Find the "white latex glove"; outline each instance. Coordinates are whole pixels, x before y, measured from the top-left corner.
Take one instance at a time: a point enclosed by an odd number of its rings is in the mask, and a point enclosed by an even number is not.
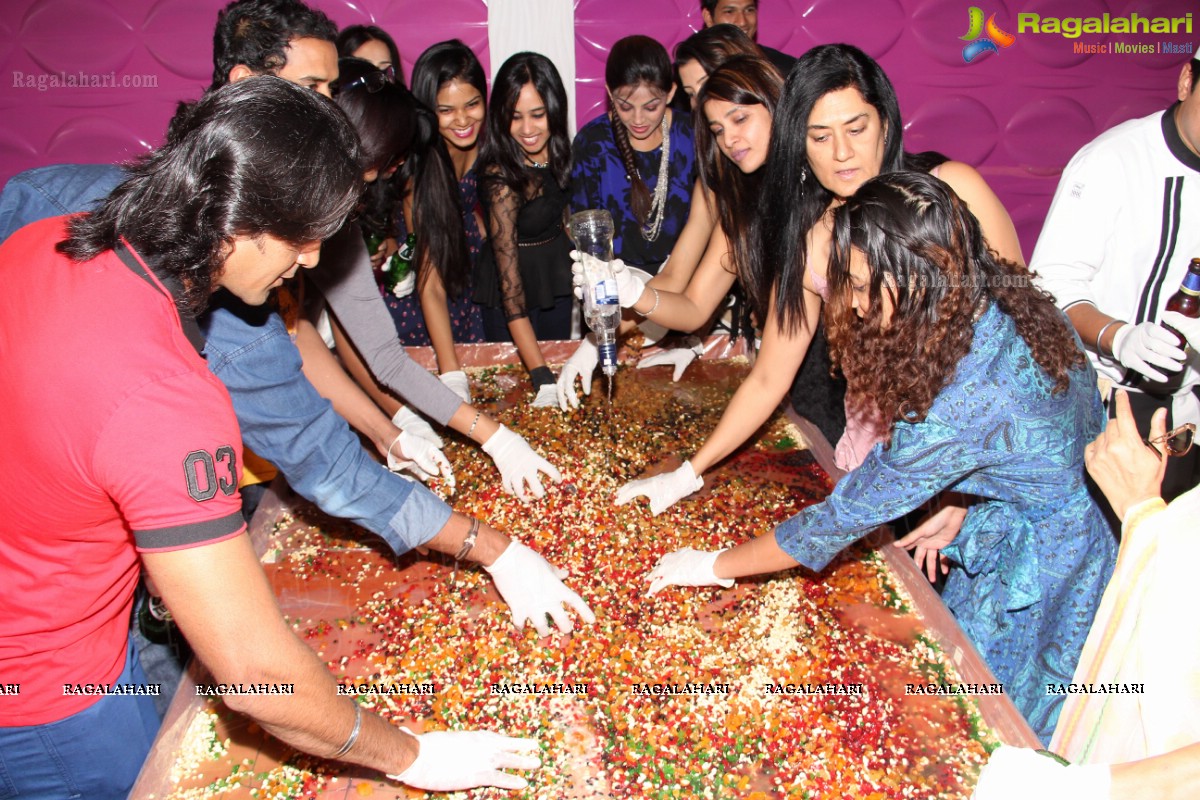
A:
[[[515,790],[527,788],[528,782],[524,777],[504,772],[505,769],[535,770],[541,767],[540,757],[531,754],[539,750],[536,740],[510,737],[487,731],[437,731],[414,735],[408,728],[401,728],[417,739],[419,749],[416,759],[404,772],[386,777],[417,789],[433,792],[457,791],[486,786]]]
[[[665,349],[643,358],[638,362],[637,369],[643,369],[661,365],[671,365],[673,369],[672,381],[677,383],[690,363],[703,353],[703,347],[698,337],[687,337],[684,347]]]
[[[551,408],[555,407],[559,404],[558,397],[558,390],[556,384],[544,384],[538,390],[536,395],[531,404],[534,408]]]
[[[467,375],[461,369],[440,374],[438,377],[441,382],[450,389],[465,403],[471,404],[471,395],[469,381]]]
[[[397,427],[429,442],[440,449],[444,447],[444,442],[425,419],[406,406],[402,406],[392,418],[392,422]]]
[[[566,587],[561,580],[569,573],[551,565],[544,557],[514,539],[491,566],[484,566],[494,581],[497,590],[508,605],[516,628],[521,631],[528,620],[541,637],[550,636],[549,616],[562,634],[573,631],[574,620],[564,607],[564,603],[574,610],[584,622],[591,624],[595,622],[594,614],[580,596]]]
[[[1011,800],[1015,798],[1026,800],[1109,800],[1111,787],[1111,773],[1108,765],[1101,764],[1077,766],[1065,766],[1052,759],[1033,750],[1002,745],[992,753],[989,762],[981,772],[971,800]]]
[[[574,389],[575,378],[579,378],[583,395],[590,395],[594,372],[598,364],[599,354],[593,336],[589,334],[583,338],[575,351],[563,365],[556,387],[559,407],[565,412],[572,408],[579,408],[580,400]]]
[[[646,578],[650,585],[647,595],[651,596],[671,585],[696,587],[707,586],[721,586],[728,589],[735,584],[734,579],[722,579],[715,576],[714,567],[716,559],[724,550],[713,552],[699,551],[688,547],[663,556]]]
[[[680,467],[673,471],[647,478],[630,481],[617,490],[615,505],[624,505],[639,496],[645,496],[649,499],[652,515],[657,515],[666,510],[681,499],[699,490],[703,485],[703,478],[697,477],[689,461],[685,461]]]
[[[455,488],[455,478],[449,461],[438,447],[427,440],[407,431],[402,431],[389,448],[387,458],[388,469],[395,472],[406,470],[424,482],[440,473],[451,493]]]
[[[618,301],[623,308],[630,308],[640,299],[645,289],[645,281],[636,275],[619,259],[615,259],[609,263],[617,283]],[[583,261],[587,259],[598,261],[595,257],[572,249],[570,254],[573,261],[572,268],[574,291],[577,298],[583,300],[582,288],[586,280],[584,276]]]
[[[1161,322],[1179,331],[1186,339],[1192,349],[1200,352],[1200,319],[1189,318],[1178,312],[1167,311],[1162,315]]]
[[[1136,325],[1128,324],[1121,326],[1114,336],[1112,349],[1115,359],[1124,367],[1135,371],[1155,381],[1165,381],[1168,376],[1163,372],[1176,372],[1181,369],[1186,356],[1179,347],[1177,337],[1157,323],[1144,322]]]
[[[525,492],[526,484],[531,494],[539,498],[545,495],[538,473],[543,472],[556,483],[562,479],[559,471],[545,459],[536,453],[523,438],[502,424],[482,445],[483,451],[490,456],[501,473],[504,489],[524,502],[529,499]]]

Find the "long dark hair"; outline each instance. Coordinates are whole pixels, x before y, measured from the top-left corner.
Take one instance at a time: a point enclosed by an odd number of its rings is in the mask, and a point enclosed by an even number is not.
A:
[[[641,35],[633,35],[618,40],[609,52],[605,68],[605,84],[611,93],[622,87],[635,87],[644,84],[669,96],[674,84],[674,79],[671,61],[664,46],[653,38]],[[652,201],[651,194],[636,165],[634,153],[628,132],[620,120],[614,108],[610,108],[609,117],[613,139],[631,184],[630,201],[632,211],[640,226],[646,225]]]
[[[386,236],[396,235],[395,217],[400,198],[396,177],[386,178],[382,174],[402,161],[410,150],[416,131],[416,102],[409,91],[399,84],[384,79],[384,74],[368,61],[357,58],[341,58],[339,62],[339,77],[334,92],[334,100],[346,115],[359,136],[361,146],[359,163],[362,171],[377,170],[381,176],[367,186],[359,214],[360,222],[366,230]]]
[[[765,166],[750,174],[743,173],[732,161],[721,153],[705,117],[704,104],[713,99],[745,106],[762,105],[774,119],[783,83],[778,71],[761,56],[734,56],[708,76],[698,94],[694,115],[695,144],[701,182],[715,197],[719,222],[730,244],[733,269],[746,294],[751,311],[760,322],[765,321],[771,277],[753,253],[754,229],[758,223],[758,202]]]
[[[524,85],[532,84],[545,104],[549,133],[548,157],[549,165],[547,170],[561,188],[565,189],[570,176],[571,146],[568,124],[567,96],[557,69],[549,59],[537,53],[520,52],[507,59],[494,77],[491,100],[486,115],[487,135],[481,147],[478,170],[485,189],[489,194],[500,185],[520,196],[526,198],[530,182],[529,173],[524,167],[524,152],[511,135],[513,112]]]
[[[423,284],[429,274],[422,269],[427,263],[437,270],[449,296],[462,294],[469,280],[470,258],[463,225],[463,215],[472,211],[461,207],[456,174],[446,145],[439,132],[437,119],[433,112],[438,91],[453,80],[465,82],[477,89],[486,102],[487,88],[483,68],[471,50],[461,41],[455,39],[434,44],[420,55],[412,72],[412,93],[429,112],[419,115],[417,143],[401,172],[412,197],[412,219],[416,240],[415,260],[419,271],[418,279]]]
[[[953,379],[957,366],[970,350],[974,333],[972,318],[993,302],[1007,315],[1058,393],[1067,390],[1070,370],[1086,363],[1065,318],[1048,294],[1034,286],[1027,267],[1001,258],[988,248],[976,219],[947,184],[923,172],[900,171],[881,174],[867,182],[833,214],[833,244],[829,270],[830,298],[826,315],[831,356],[846,376],[850,390],[862,402],[866,398],[885,423],[923,421],[937,394]],[[852,251],[861,251],[870,269],[869,307],[861,320],[851,305],[850,259]],[[895,307],[886,325],[882,313],[882,299],[886,290]]]
[[[691,61],[696,61],[706,74],[711,74],[731,58],[740,55],[763,57],[763,53],[751,38],[738,27],[727,23],[721,23],[698,31],[676,45],[674,51],[674,66],[677,72],[679,67]]]
[[[775,309],[781,328],[795,331],[803,319],[803,277],[807,262],[807,237],[834,199],[833,193],[822,185],[808,166],[806,129],[813,108],[824,95],[847,88],[858,89],[867,103],[875,108],[886,130],[881,175],[907,167],[928,170],[947,159],[935,152],[911,156],[903,152],[901,115],[894,88],[879,64],[856,47],[845,43],[816,46],[803,55],[787,77],[772,130],[789,133],[772,137],[768,159],[771,166],[763,183],[761,224],[756,228],[755,256],[775,270]]]
[[[372,41],[378,41],[384,44],[390,54],[394,81],[404,87],[405,83],[400,53],[394,40],[388,33],[378,26],[356,24],[342,29],[337,35],[336,42],[339,57],[354,57],[354,53],[365,44]]]
[[[176,300],[182,310],[195,312],[205,307],[233,237],[269,235],[294,245],[323,240],[338,231],[357,202],[362,189],[357,136],[343,113],[325,98],[277,77],[251,77],[205,95],[181,120],[175,137],[128,169],[129,174],[96,212],[71,219],[68,238],[56,247],[76,261],[86,261],[117,247],[122,236],[144,257],[155,262],[166,276],[180,280],[184,293]]]

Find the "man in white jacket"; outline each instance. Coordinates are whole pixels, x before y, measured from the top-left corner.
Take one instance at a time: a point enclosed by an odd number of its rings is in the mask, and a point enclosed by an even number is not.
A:
[[[1044,289],[1052,293],[1073,324],[1101,377],[1130,390],[1135,417],[1144,430],[1157,407],[1170,410],[1169,427],[1200,421],[1200,401],[1195,390],[1200,381],[1200,356],[1181,347],[1176,336],[1163,327],[1165,303],[1181,284],[1191,259],[1200,253],[1200,123],[1200,61],[1193,59],[1182,67],[1177,80],[1177,102],[1163,112],[1120,124],[1086,145],[1072,159],[1064,171],[1030,265]],[[1173,459],[1162,491],[1169,500],[1200,482],[1200,458],[1195,451],[1186,459]],[[1154,382],[1184,370],[1181,386],[1169,394],[1158,389]]]

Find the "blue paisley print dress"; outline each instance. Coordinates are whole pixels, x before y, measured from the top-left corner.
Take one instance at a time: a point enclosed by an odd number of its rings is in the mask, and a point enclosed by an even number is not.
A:
[[[669,254],[686,222],[690,208],[691,194],[697,174],[693,129],[690,115],[673,112],[670,126],[669,185],[662,227],[655,242],[648,242],[642,235],[630,201],[631,184],[613,137],[613,131],[607,114],[589,121],[577,134],[573,144],[573,162],[570,190],[570,211],[575,212],[590,209],[607,209],[615,223],[614,254],[628,265],[656,273]],[[657,184],[662,147],[646,152],[634,152],[634,159],[643,180],[653,195]]]
[[[857,469],[844,476],[827,499],[778,526],[775,533],[780,548],[814,571],[823,569],[840,550],[878,526],[910,511],[946,488],[977,496],[955,541],[942,552],[953,562],[942,598],[1044,744],[1050,740],[1064,698],[1047,693],[1047,684],[1070,682],[1104,588],[1115,565],[1117,540],[1085,485],[1084,448],[1102,430],[1104,419],[1092,366],[1073,371],[1067,392],[1052,395],[1052,382],[1035,361],[1011,319],[993,304],[976,323],[972,347],[921,423],[896,423],[890,448],[877,443]]]

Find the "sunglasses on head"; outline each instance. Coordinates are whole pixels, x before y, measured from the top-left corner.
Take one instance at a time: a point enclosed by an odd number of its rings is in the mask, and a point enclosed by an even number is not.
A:
[[[1196,427],[1195,423],[1187,423],[1160,436],[1145,440],[1148,445],[1160,445],[1167,456],[1183,456],[1189,452],[1193,444]],[[1158,455],[1158,449],[1153,448]]]
[[[387,71],[376,70],[359,77],[345,84],[337,85],[333,93],[336,95],[361,86],[365,88],[370,93],[376,93],[382,90],[391,80]]]

